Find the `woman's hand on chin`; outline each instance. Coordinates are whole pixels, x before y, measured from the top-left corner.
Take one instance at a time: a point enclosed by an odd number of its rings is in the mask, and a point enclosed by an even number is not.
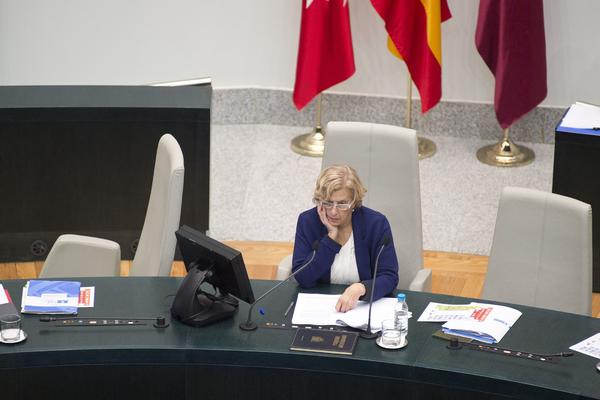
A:
[[[320,203],[317,207],[318,214],[320,218],[321,221],[326,228],[328,232],[328,236],[333,240],[336,241],[338,236],[338,228],[330,223],[327,217],[326,212],[322,205]]]
[[[358,299],[366,293],[366,288],[361,282],[355,283],[347,287],[343,294],[340,297],[336,305],[336,311],[341,312],[346,312],[352,309],[357,305]]]

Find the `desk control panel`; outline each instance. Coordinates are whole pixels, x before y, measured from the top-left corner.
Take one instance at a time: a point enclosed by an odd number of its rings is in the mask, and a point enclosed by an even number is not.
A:
[[[82,327],[105,326],[124,326],[147,325],[147,321],[153,321],[153,326],[157,328],[165,328],[169,326],[169,324],[164,317],[148,318],[91,318],[83,317],[79,318],[73,317],[74,318],[66,317],[41,317],[40,322],[55,322],[54,327]]]

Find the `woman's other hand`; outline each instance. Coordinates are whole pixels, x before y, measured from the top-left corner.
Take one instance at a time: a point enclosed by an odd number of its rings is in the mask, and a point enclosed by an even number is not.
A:
[[[366,288],[361,282],[355,283],[347,287],[343,294],[340,297],[336,305],[336,311],[341,312],[346,312],[352,309],[357,305],[358,299],[366,293]]]

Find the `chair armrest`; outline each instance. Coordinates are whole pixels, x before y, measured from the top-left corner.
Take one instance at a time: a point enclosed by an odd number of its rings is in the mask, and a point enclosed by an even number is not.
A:
[[[39,276],[41,278],[75,277],[112,276],[120,276],[120,260],[121,254],[119,244],[110,240],[80,235],[67,234],[59,236],[48,255]]]
[[[292,255],[290,254],[282,259],[278,265],[276,280],[283,280],[287,278],[291,274],[292,270]]]
[[[417,273],[410,284],[408,289],[412,291],[431,292],[432,288],[431,277],[431,269],[420,269]]]

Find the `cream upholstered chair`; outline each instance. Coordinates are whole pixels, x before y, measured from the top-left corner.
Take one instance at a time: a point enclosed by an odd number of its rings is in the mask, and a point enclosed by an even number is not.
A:
[[[172,266],[176,244],[176,238],[175,233],[179,227],[184,181],[184,161],[182,151],[174,137],[168,134],[162,137],[159,142],[156,158],[151,192],[145,219],[140,239],[130,271],[130,276],[169,276]]]
[[[80,235],[64,234],[57,239],[47,257],[39,276],[41,278],[79,277],[82,276],[90,277],[103,276],[119,276],[121,255],[120,246],[115,242],[109,240]]]
[[[514,303],[586,315],[591,315],[592,281],[592,210],[589,204],[561,195],[530,189],[511,187],[505,187],[502,192],[500,200],[486,278],[481,298]]]
[[[355,169],[368,190],[363,203],[367,206],[383,213],[388,219],[391,225],[395,248],[399,264],[399,281],[398,288],[420,291],[431,291],[431,270],[423,268],[422,243],[422,231],[418,147],[417,135],[414,130],[395,126],[360,122],[331,122],[327,124],[325,148],[322,164],[323,168],[335,164],[349,164]],[[277,278],[284,279],[291,272],[291,255],[281,262],[278,269]]]
[[[168,276],[171,270],[176,244],[175,232],[179,226],[183,190],[184,170],[183,154],[175,138],[169,134],[165,134],[160,139],[157,150],[151,192],[141,236],[130,272],[131,276]],[[120,271],[120,248],[118,244],[109,240],[77,235],[60,235],[50,252],[40,273],[41,278],[96,276],[118,276]]]

